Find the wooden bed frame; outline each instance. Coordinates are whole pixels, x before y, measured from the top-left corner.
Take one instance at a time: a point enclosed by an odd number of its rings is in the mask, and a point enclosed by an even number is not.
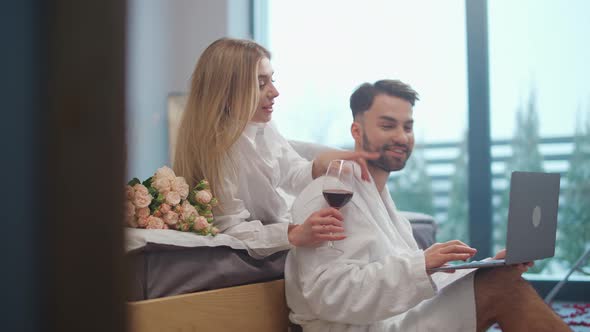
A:
[[[128,303],[129,331],[133,332],[170,331],[201,331],[205,332],[210,331],[222,332],[227,331],[250,331],[267,332],[288,331],[288,310],[285,300],[284,279],[273,281],[188,294]]]

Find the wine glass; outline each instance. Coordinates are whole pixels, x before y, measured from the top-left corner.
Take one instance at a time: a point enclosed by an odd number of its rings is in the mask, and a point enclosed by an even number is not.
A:
[[[351,200],[353,193],[354,162],[349,160],[332,160],[329,165],[324,178],[322,191],[325,199],[330,206],[339,210]],[[334,247],[333,241],[329,241],[328,247],[341,252],[342,251]]]

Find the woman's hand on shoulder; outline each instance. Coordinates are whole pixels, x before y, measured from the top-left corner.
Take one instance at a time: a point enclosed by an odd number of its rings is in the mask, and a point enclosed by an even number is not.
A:
[[[361,178],[366,181],[370,181],[370,178],[367,164],[367,160],[373,160],[379,158],[380,154],[377,152],[355,151],[336,150],[330,150],[320,154],[314,159],[312,169],[312,176],[314,179],[325,174],[331,160],[353,160],[361,167]]]
[[[343,224],[343,216],[336,208],[323,208],[310,215],[302,225],[289,225],[288,236],[289,242],[296,247],[314,247],[326,241],[335,241],[345,239]]]

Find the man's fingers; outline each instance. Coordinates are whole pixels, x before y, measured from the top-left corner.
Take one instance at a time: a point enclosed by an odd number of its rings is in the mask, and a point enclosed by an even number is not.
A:
[[[324,208],[316,212],[315,215],[321,217],[333,216],[335,218],[339,220],[343,220],[343,216],[341,212],[338,210],[334,208],[330,207],[326,208]]]
[[[312,230],[317,233],[344,233],[344,231],[345,231],[343,227],[334,226],[330,225],[319,225],[315,226],[312,226]]]
[[[442,257],[444,257],[444,261],[445,263],[447,262],[459,260],[463,260],[467,259],[471,257],[471,254],[457,253],[453,253],[455,254],[447,254]]]
[[[317,239],[325,241],[337,241],[342,240],[346,238],[346,236],[341,234],[318,234],[316,237]]]
[[[494,257],[494,259],[501,259],[505,258],[506,254],[506,249],[503,249],[499,251]]]
[[[455,245],[460,245],[468,247],[470,247],[470,246],[459,240],[451,240],[444,243],[442,244],[446,246]]]
[[[311,223],[313,225],[311,226],[331,225],[339,226],[343,226],[343,221],[337,219],[332,216],[328,216],[326,217],[320,217],[314,218]]]
[[[454,245],[447,246],[443,248],[442,248],[440,252],[444,254],[453,253],[467,253],[474,254],[478,251],[476,249],[469,247],[465,245],[454,244]]]

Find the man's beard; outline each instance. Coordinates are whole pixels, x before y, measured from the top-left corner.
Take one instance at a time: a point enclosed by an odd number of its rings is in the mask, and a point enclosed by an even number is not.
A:
[[[372,146],[365,132],[363,132],[363,142],[362,147],[364,151],[371,152],[379,152],[380,155],[378,159],[370,160],[368,158],[367,162],[369,165],[385,171],[387,172],[398,171],[404,168],[406,163],[410,156],[412,151],[408,145],[396,144],[385,144],[378,148],[374,149],[370,146]],[[386,150],[390,150],[391,148],[396,146],[403,147],[406,151],[406,158],[388,157],[385,153]]]

